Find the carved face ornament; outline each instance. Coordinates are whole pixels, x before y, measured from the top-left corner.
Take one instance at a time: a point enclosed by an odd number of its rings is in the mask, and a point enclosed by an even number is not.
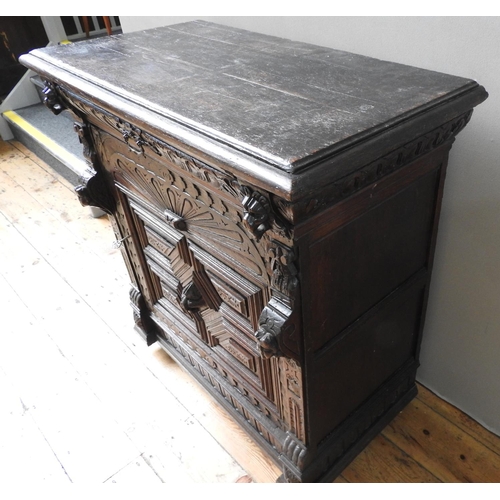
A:
[[[266,197],[256,191],[254,192],[247,188],[243,191],[245,195],[242,202],[245,212],[243,221],[246,226],[255,236],[258,239],[269,229],[270,225],[269,219],[270,215],[270,206]]]
[[[266,314],[264,314],[259,321],[260,325],[259,329],[256,331],[255,336],[258,341],[259,348],[263,357],[267,359],[279,354],[279,349],[277,340],[277,336],[280,332],[282,322]]]

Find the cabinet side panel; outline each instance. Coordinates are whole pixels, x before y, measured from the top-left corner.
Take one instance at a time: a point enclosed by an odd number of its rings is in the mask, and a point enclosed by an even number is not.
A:
[[[304,290],[304,331],[307,356],[306,362],[308,431],[311,445],[318,446],[342,425],[353,429],[358,425],[349,419],[360,407],[388,384],[393,384],[406,367],[417,364],[417,352],[422,329],[430,277],[435,229],[446,155],[445,150],[407,166],[400,172],[352,197],[341,206],[334,206],[329,214],[325,214],[309,232],[301,271]]]
[[[425,292],[425,283],[420,279],[409,287],[385,300],[377,309],[360,320],[317,358],[311,379],[310,410],[315,417],[313,430],[315,441],[319,443],[395,373],[413,357],[420,328],[422,305]]]
[[[310,251],[312,257],[310,272],[305,274],[312,288],[322,299],[314,301],[314,313],[309,316],[310,346],[315,353],[372,307],[421,269],[426,267],[432,235],[439,170],[436,169],[402,191],[386,200],[312,245]]]

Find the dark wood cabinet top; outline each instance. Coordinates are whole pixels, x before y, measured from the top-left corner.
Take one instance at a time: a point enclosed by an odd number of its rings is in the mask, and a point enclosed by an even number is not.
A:
[[[472,80],[307,44],[200,21],[186,23],[37,50],[21,59],[25,64],[39,72],[49,74],[63,81],[66,73],[89,88],[98,89],[148,111],[166,127],[181,127],[185,134],[194,133],[213,141],[231,154],[231,150],[257,160],[282,173],[296,173],[387,131],[402,123],[465,96],[469,96],[463,110],[457,109],[456,115],[486,99],[485,90]]]

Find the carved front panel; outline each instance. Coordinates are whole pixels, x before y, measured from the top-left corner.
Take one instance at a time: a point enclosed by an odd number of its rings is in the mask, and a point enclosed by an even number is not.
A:
[[[161,291],[161,302],[155,305],[155,310],[165,316],[165,309],[171,311],[174,307],[183,317],[184,332],[188,335],[195,336],[211,347],[218,365],[235,377],[240,376],[257,391],[274,403],[274,386],[270,379],[270,362],[260,357],[254,335],[257,319],[264,306],[264,288],[253,283],[189,240],[178,231],[162,224],[160,220],[150,212],[129,194],[130,206],[136,215],[139,223],[144,229],[147,239],[143,248],[149,271],[159,283]]]
[[[283,394],[279,360],[272,355],[282,354],[275,338],[283,328],[286,346],[291,329],[286,325],[291,315],[291,303],[286,294],[296,289],[296,277],[292,256],[283,242],[283,231],[276,221],[264,215],[262,195],[255,196],[250,188],[244,188],[238,197],[211,189],[213,183],[200,182],[199,171],[195,178],[185,169],[167,168],[146,155],[131,153],[126,144],[104,132],[94,130],[93,135],[103,166],[113,177],[118,197],[130,215],[127,222],[135,236],[128,243],[135,255],[130,260],[147,274],[152,305],[153,318],[165,333],[186,345],[249,399],[249,403],[281,427],[304,438],[302,408],[290,413],[290,405],[298,402]],[[269,354],[262,346],[270,338],[275,350]],[[274,237],[263,233],[275,226]]]

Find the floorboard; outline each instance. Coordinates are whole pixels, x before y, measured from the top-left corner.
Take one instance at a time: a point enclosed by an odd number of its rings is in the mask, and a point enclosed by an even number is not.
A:
[[[128,302],[129,281],[119,250],[112,247],[114,236],[106,216],[95,220],[87,209],[80,206],[70,184],[19,142],[0,142],[0,302],[4,311],[0,336],[0,477],[52,484],[81,483],[112,483],[130,485],[225,483],[273,483],[281,471],[215,401],[157,345],[147,347],[133,329],[131,312]],[[335,483],[498,483],[500,479],[500,439],[466,415],[420,386],[419,394],[345,470]]]

